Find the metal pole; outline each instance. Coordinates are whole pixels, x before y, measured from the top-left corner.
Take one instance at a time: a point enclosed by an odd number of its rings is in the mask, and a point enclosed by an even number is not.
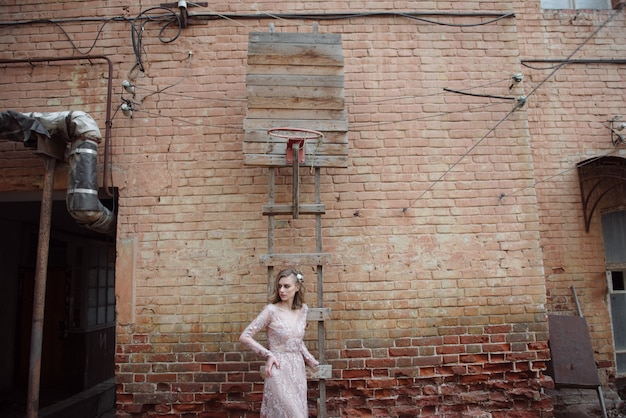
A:
[[[275,254],[274,243],[275,215],[271,212],[268,216],[268,254]],[[268,204],[273,208],[275,201],[275,167],[269,167],[269,181]],[[272,295],[274,288],[274,282],[273,278],[274,274],[274,265],[269,265],[267,272],[267,285],[268,297]]]
[[[326,385],[324,379],[319,379],[319,395],[318,418],[327,418],[326,403]],[[324,321],[319,321],[318,326],[319,360],[320,364],[326,364],[325,353],[325,325]],[[318,307],[323,309],[324,305],[323,274],[323,265],[317,265],[317,274],[318,290],[317,288]],[[322,230],[321,213],[316,214],[316,249],[317,253],[322,253]],[[320,167],[315,167],[315,204],[321,204],[321,174]]]
[[[41,366],[41,358],[43,338],[43,329],[48,259],[49,250],[53,187],[56,164],[56,159],[46,156],[42,156],[45,168],[44,187],[42,193],[42,200],[40,212],[40,219],[34,291],[29,370],[27,409],[27,418],[38,418]]]
[[[581,308],[577,295],[576,291],[574,286],[571,286],[571,288],[573,295],[574,300],[577,311],[577,313],[579,317],[583,317],[582,309]]]
[[[292,215],[293,219],[297,219],[299,216],[299,199],[300,179],[299,168],[300,170],[299,157],[299,148],[300,144],[298,142],[294,142],[293,147],[293,161],[292,165],[293,169],[292,197],[293,201],[292,210]]]
[[[599,401],[603,418],[607,418],[607,414],[605,402],[603,392],[601,385],[599,385],[596,389],[597,394]],[[578,316],[582,318],[583,314],[577,295],[575,287],[572,284],[571,288],[573,296],[577,310]]]

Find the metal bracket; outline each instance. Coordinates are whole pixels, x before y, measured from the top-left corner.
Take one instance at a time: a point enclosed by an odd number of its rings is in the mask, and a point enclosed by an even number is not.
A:
[[[287,144],[286,160],[287,164],[292,164],[294,158],[293,151],[294,145],[298,145],[298,159],[299,163],[304,163],[306,158],[305,153],[305,138],[289,138]]]
[[[60,162],[64,162],[67,156],[65,155],[67,143],[56,138],[46,138],[38,134],[37,141],[37,149],[33,151],[34,154],[46,156],[54,159]]]
[[[617,132],[624,130],[626,123],[621,122],[621,116],[616,116],[609,121],[610,125],[609,128],[611,132],[611,141],[614,147],[623,144],[625,141],[625,136]]]
[[[185,0],[180,0],[176,3],[164,3],[159,5],[162,7],[172,9],[178,7],[180,11],[180,16],[181,26],[184,28],[188,27],[189,23],[189,15],[187,9],[191,7],[208,7],[208,2],[193,3],[189,3]]]
[[[208,2],[188,2],[187,5],[188,8],[197,7],[208,7]],[[160,7],[173,8],[179,7],[180,2],[175,2],[177,3],[164,3],[160,4]]]

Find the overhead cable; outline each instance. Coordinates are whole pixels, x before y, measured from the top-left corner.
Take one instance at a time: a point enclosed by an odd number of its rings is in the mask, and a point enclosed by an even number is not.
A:
[[[486,139],[488,135],[492,133],[501,124],[520,107],[525,103],[518,101],[512,109],[508,112],[491,128],[474,144],[462,155],[443,173],[442,173],[438,179],[431,183],[429,187],[426,189],[415,199],[406,207],[402,209],[403,213],[406,213],[413,204],[420,199],[437,184],[457,165],[467,156],[479,145]]]
[[[548,181],[561,176],[580,167],[583,167],[599,160],[617,153],[620,149],[615,148],[602,155],[597,156],[589,159],[580,164],[576,165],[550,176],[545,178],[538,181],[534,181],[530,186],[522,188],[517,189],[507,194],[502,193],[499,198],[500,202],[504,197],[512,196],[522,191],[533,188],[537,185]]]
[[[163,43],[170,43],[176,40],[180,35],[182,31],[182,22],[180,16],[171,9],[160,6],[155,6],[147,9],[138,14],[133,20],[131,24],[131,37],[133,49],[136,57],[136,66],[141,72],[145,72],[142,57],[143,52],[142,39],[146,24],[152,22],[157,22],[162,24],[161,28],[159,32],[158,39]],[[168,39],[163,36],[164,32],[175,23],[177,26],[177,31],[174,36]],[[158,10],[165,10],[167,13],[154,16],[149,13]],[[141,22],[139,28],[136,27],[138,22]]]
[[[189,18],[201,20],[213,20],[226,19],[231,20],[248,19],[265,19],[269,17],[274,19],[289,20],[314,20],[318,21],[341,20],[360,18],[379,17],[401,17],[426,23],[444,26],[463,27],[471,27],[491,24],[503,19],[516,17],[514,12],[440,12],[436,11],[420,12],[391,12],[379,11],[377,12],[356,12],[346,13],[342,12],[326,13],[278,13],[260,12],[256,14],[229,14],[207,13],[194,13],[189,15]],[[453,17],[476,18],[488,18],[488,20],[482,22],[465,24],[443,22],[427,18],[428,17]]]
[[[592,39],[596,36],[599,31],[601,30],[616,17],[620,9],[617,9],[598,27],[566,57],[564,61],[553,68],[551,72],[546,76],[527,94],[519,98],[515,106],[502,118],[484,135],[461,156],[455,162],[451,167],[447,170],[425,190],[405,208],[402,210],[404,214],[415,202],[419,200],[438,183],[458,164],[492,132],[520,107],[527,102],[527,99],[537,91],[542,86],[579,51]],[[500,197],[501,200],[505,195],[504,193]]]

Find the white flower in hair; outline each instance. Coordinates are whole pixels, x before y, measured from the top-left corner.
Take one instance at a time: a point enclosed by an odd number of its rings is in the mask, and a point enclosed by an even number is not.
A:
[[[298,282],[303,282],[303,277],[302,273],[299,272],[296,274],[296,278]]]

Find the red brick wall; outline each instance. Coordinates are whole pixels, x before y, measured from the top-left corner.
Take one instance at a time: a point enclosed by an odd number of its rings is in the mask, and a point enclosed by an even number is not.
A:
[[[374,11],[442,11],[424,18],[449,24],[474,24],[491,20],[491,16],[461,16],[460,12],[513,12],[517,14],[480,26],[446,26],[394,16],[373,16],[319,21],[319,31],[343,35],[346,107],[349,122],[350,160],[348,169],[322,169],[323,245],[333,260],[324,270],[324,305],[331,308],[325,352],[334,374],[327,382],[328,416],[475,416],[479,411],[497,416],[550,416],[551,402],[541,391],[550,382],[542,375],[548,356],[546,311],[572,309],[568,286],[580,283],[582,304],[591,321],[592,333],[603,367],[612,365],[606,308],[599,304],[604,287],[594,285],[604,267],[597,221],[591,234],[584,234],[575,172],[559,173],[608,147],[608,134],[601,125],[618,105],[619,94],[609,82],[586,83],[595,77],[618,84],[624,78],[621,67],[567,67],[529,99],[528,104],[505,118],[514,101],[447,93],[443,88],[512,98],[529,92],[547,72],[522,68],[519,59],[564,56],[608,14],[542,13],[528,2],[259,2],[250,7],[241,2],[215,3],[191,13],[320,13]],[[137,104],[132,120],[116,112],[112,124],[113,181],[119,190],[117,287],[119,295],[117,341],[118,408],[120,416],[257,416],[261,398],[260,360],[236,342],[241,331],[265,304],[266,272],[258,257],[267,252],[267,221],[260,212],[267,199],[268,170],[242,165],[243,118],[246,112],[245,70],[248,32],[267,30],[271,21],[279,32],[310,32],[313,20],[259,19],[218,19],[188,26],[172,44],[158,42],[158,25],[148,25],[143,39],[146,74],[135,74],[128,21],[61,23],[83,53],[97,40],[91,53],[108,55],[114,63],[114,109],[121,104],[121,81],[135,75]],[[30,111],[83,110],[94,115],[105,130],[106,65],[82,62],[57,65],[9,65],[2,68],[0,99],[3,108]],[[79,56],[58,26],[40,23],[0,28],[0,57]],[[47,4],[10,4],[1,11],[3,21],[49,18],[134,16],[152,5],[128,6],[124,3],[88,1]],[[37,190],[43,170],[38,160],[16,143],[0,143],[2,191]],[[276,234],[278,251],[309,252],[314,251],[314,221],[309,217],[279,219]],[[620,43],[605,31],[583,56],[613,56]],[[277,202],[291,199],[290,170],[280,169]],[[303,266],[307,280],[309,305],[317,305],[313,269]],[[310,324],[306,343],[317,356],[316,324]],[[302,200],[312,200],[312,177],[304,174]],[[510,88],[512,74],[524,71],[524,82]],[[310,405],[313,412],[318,384],[310,382]],[[62,173],[56,188],[65,187]]]
[[[611,144],[608,120],[624,114],[623,82],[626,71],[626,64],[612,61],[622,59],[624,55],[624,11],[542,11],[524,1],[518,9],[519,27],[522,60],[553,59],[594,60],[598,62],[565,65],[550,77],[550,67],[558,63],[527,62],[535,68],[523,68],[531,86],[548,79],[529,100],[528,113],[533,159],[535,166],[537,195],[542,236],[543,258],[547,290],[547,307],[549,311],[572,315],[577,314],[571,287],[575,288],[583,313],[589,323],[590,333],[602,379],[614,379],[615,373],[611,322],[606,303],[607,288],[600,218],[601,210],[619,207],[622,203],[606,200],[595,212],[589,232],[585,232],[578,174],[574,165],[587,159],[604,155],[623,156],[622,152]]]

